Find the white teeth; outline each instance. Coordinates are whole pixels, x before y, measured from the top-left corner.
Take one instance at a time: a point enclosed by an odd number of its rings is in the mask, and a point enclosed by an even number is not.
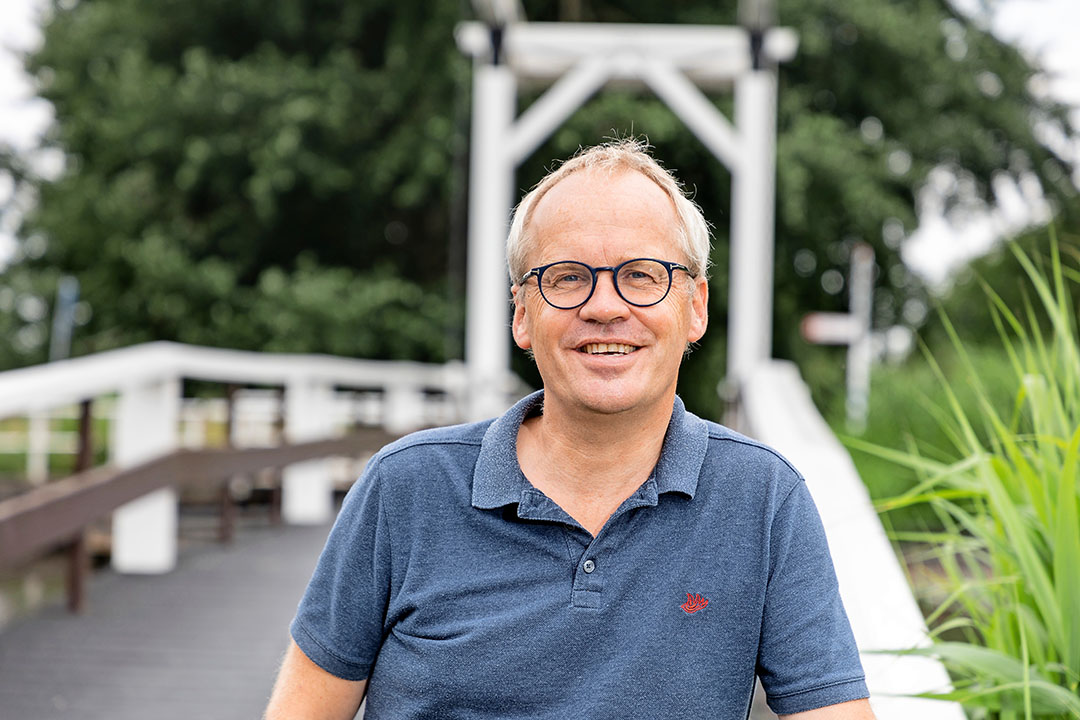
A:
[[[591,343],[585,345],[582,349],[585,353],[594,355],[597,354],[629,354],[637,349],[635,346],[616,343]]]

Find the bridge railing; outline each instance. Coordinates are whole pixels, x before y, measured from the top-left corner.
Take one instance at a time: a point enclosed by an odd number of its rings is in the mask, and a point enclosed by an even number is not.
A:
[[[380,425],[393,436],[431,423],[431,407],[437,404],[442,421],[464,420],[467,405],[465,366],[456,362],[443,365],[349,359],[329,356],[257,353],[156,342],[78,358],[0,373],[0,417],[27,416],[74,404],[104,396],[115,396],[114,418],[109,434],[109,472],[124,471],[172,456],[174,464],[194,463],[193,457],[173,454],[181,445],[179,434],[182,380],[189,379],[244,385],[282,387],[283,442],[299,447],[340,436],[345,429],[338,421],[341,391],[363,390],[377,399]],[[171,571],[177,560],[177,492],[172,482],[148,483],[135,485],[146,490],[128,498],[112,513],[112,566],[120,572],[155,573]],[[330,520],[333,514],[333,483],[325,452],[319,457],[296,457],[281,473],[281,512],[286,523],[317,524]],[[508,375],[502,388],[508,403],[526,390],[518,379]],[[42,490],[59,492],[52,482]]]
[[[965,720],[959,704],[905,697],[919,692],[940,691],[949,686],[949,676],[941,663],[929,658],[881,653],[929,645],[927,626],[864,485],[852,461],[811,400],[809,391],[794,363],[773,360],[758,367],[742,389],[743,431],[780,451],[801,471],[821,515],[837,574],[840,591],[859,647],[875,713],[879,720]]]
[[[232,540],[235,513],[229,490],[230,480],[236,476],[330,455],[353,455],[373,451],[398,437],[379,428],[360,428],[341,438],[260,448],[181,449],[126,469],[106,466],[82,472],[0,501],[0,569],[18,565],[57,548],[66,548],[68,561],[66,584],[69,608],[75,612],[83,610],[89,569],[86,530],[91,523],[139,498],[164,488],[195,487],[215,491],[220,500],[220,541]]]

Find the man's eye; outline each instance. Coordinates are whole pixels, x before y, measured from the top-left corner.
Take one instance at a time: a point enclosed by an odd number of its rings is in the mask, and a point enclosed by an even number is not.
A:
[[[622,277],[624,281],[640,285],[641,284],[657,283],[661,282],[661,278],[650,272],[643,270],[629,270],[623,274]]]
[[[582,282],[583,278],[581,275],[573,273],[566,273],[555,276],[553,280],[555,284],[574,283]]]

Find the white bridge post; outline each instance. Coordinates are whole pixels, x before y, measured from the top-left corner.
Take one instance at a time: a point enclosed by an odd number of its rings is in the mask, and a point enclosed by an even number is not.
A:
[[[478,420],[500,414],[506,409],[505,385],[510,363],[510,299],[505,257],[505,243],[514,196],[514,162],[506,152],[516,108],[516,82],[512,70],[497,57],[479,60],[474,74],[469,207],[469,234],[467,268],[466,358],[468,377],[469,419]]]
[[[389,385],[385,392],[383,402],[383,426],[388,432],[405,434],[421,428],[425,423],[425,400],[423,391],[420,387],[404,384]]]
[[[735,82],[735,115],[737,131],[743,143],[739,163],[733,170],[728,329],[728,355],[727,380],[740,385],[747,380],[756,368],[771,357],[774,238],[776,101],[776,73],[768,68],[751,70],[740,75]]]
[[[120,468],[133,466],[172,451],[177,447],[181,389],[178,378],[168,378],[122,388],[120,393],[111,438],[112,461]],[[143,574],[165,573],[175,568],[177,560],[177,492],[171,487],[155,491],[120,507],[113,514],[111,563],[115,570],[122,573]]]
[[[329,522],[334,516],[333,487],[330,464],[326,458],[292,464],[284,468],[282,476],[282,517],[288,524],[313,525]],[[293,378],[285,386],[285,439],[291,443],[331,438],[333,431],[333,387],[327,383],[307,378]]]

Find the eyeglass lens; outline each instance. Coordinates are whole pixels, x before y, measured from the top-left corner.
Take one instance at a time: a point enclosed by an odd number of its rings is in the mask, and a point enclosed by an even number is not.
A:
[[[616,290],[625,301],[638,306],[646,306],[658,303],[666,296],[671,283],[671,272],[662,264],[653,260],[643,259],[630,262],[618,268],[614,278]],[[546,301],[558,308],[569,309],[585,303],[593,289],[594,275],[589,266],[575,262],[561,262],[546,268],[540,278],[540,289]]]

